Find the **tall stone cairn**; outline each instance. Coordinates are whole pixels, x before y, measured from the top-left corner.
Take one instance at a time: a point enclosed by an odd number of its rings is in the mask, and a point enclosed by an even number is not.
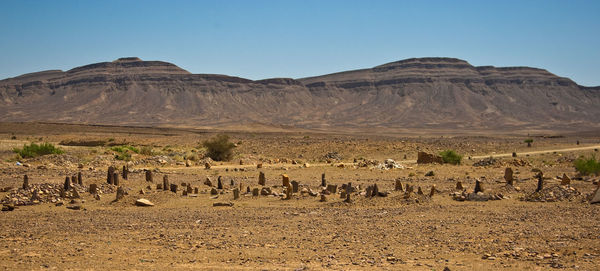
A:
[[[169,189],[169,184],[168,175],[164,175],[163,178],[163,190],[165,190],[165,191]]]
[[[107,177],[107,183],[110,184],[114,184],[113,178],[114,176],[114,172],[115,170],[113,166],[109,166],[108,168]]]
[[[145,180],[148,182],[153,182],[153,175],[151,170],[146,170],[145,173]]]
[[[258,184],[262,186],[265,186],[266,182],[266,178],[264,172],[260,171],[262,172],[259,172],[259,177]]]
[[[514,184],[513,174],[513,170],[509,167],[508,166],[505,170],[504,178],[507,184],[508,185],[513,186]]]
[[[538,181],[536,191],[537,192],[541,192],[539,191],[543,190],[543,185],[544,187],[543,180],[543,174],[541,172],[537,175]]]
[[[223,189],[222,177],[220,176],[218,176],[217,190],[218,189]]]
[[[68,191],[71,187],[70,177],[69,179],[68,175],[65,179],[65,180],[63,188],[66,191]]]
[[[282,174],[282,186],[287,187],[291,186],[290,185],[290,181],[289,178],[287,174]]]
[[[22,188],[24,189],[28,189],[29,187],[29,180],[27,175],[24,175],[23,178],[23,183]]]
[[[483,192],[484,192],[484,190],[482,184],[479,180],[476,180],[474,191],[474,193]]]
[[[77,180],[78,184],[81,186],[83,186],[83,182],[81,170],[79,173],[78,171]]]
[[[128,169],[126,165],[123,165],[122,170],[122,176],[123,180],[127,180],[128,178]]]
[[[321,187],[325,187],[327,186],[326,177],[325,173],[322,173],[321,180]]]
[[[236,189],[233,189],[233,196],[234,200],[240,199],[239,198],[240,194],[240,190],[238,188],[234,188]]]
[[[115,186],[119,186],[120,185],[119,176],[118,172],[114,172],[113,175],[113,183]]]

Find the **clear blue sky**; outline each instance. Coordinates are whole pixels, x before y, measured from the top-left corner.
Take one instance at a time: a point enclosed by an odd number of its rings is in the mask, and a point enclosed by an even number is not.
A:
[[[0,78],[12,77],[25,73],[50,69],[67,69],[91,63],[109,61],[126,56],[136,56],[146,60],[159,60],[171,62],[193,73],[219,73],[253,79],[276,77],[305,77],[353,69],[366,68],[411,57],[444,56],[464,59],[475,65],[514,66],[530,66],[544,68],[558,75],[571,78],[580,84],[590,86],[600,85],[600,1],[532,1],[528,0],[510,1],[353,1],[349,0],[285,1],[226,1],[175,1],[83,0],[71,1],[49,0],[39,1],[17,0],[0,0]]]

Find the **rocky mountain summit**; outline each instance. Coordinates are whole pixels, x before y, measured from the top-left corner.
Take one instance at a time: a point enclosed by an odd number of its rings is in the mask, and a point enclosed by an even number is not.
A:
[[[524,67],[511,67],[473,66],[463,60],[452,58],[413,58],[386,64],[367,69],[349,71],[301,79],[277,78],[254,81],[232,76],[209,74],[192,74],[170,63],[158,61],[145,61],[132,57],[78,67],[67,71],[53,70],[27,74],[0,81],[0,122],[31,121],[149,126],[216,127],[236,127],[257,125],[294,127],[325,130],[368,130],[373,128],[398,129],[481,130],[552,130],[563,129],[588,130],[600,127],[600,87],[582,87],[569,79],[557,76],[543,69]]]

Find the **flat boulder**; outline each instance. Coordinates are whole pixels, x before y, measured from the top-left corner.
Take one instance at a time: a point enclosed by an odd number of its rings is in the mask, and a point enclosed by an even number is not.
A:
[[[135,205],[138,206],[146,207],[150,206],[154,206],[154,203],[150,202],[149,200],[145,199],[141,198],[143,199],[140,199],[136,200]]]

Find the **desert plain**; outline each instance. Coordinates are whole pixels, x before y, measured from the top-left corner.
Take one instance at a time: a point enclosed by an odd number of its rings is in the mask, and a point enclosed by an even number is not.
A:
[[[580,176],[572,165],[575,158],[598,155],[600,136],[595,132],[494,132],[474,134],[439,133],[379,134],[375,131],[336,134],[293,129],[258,129],[242,132],[187,128],[158,128],[40,123],[0,123],[0,199],[7,210],[0,213],[0,269],[9,270],[428,270],[600,270],[600,205],[589,203],[598,186],[598,176]],[[233,160],[221,162],[206,159],[202,142],[219,134],[227,134],[235,145]],[[31,143],[51,142],[65,153],[18,159],[12,149]],[[464,157],[459,165],[416,162],[418,151],[436,155],[443,150],[454,150]],[[134,146],[130,159],[119,160],[115,146]],[[108,184],[107,169],[113,166],[119,185]],[[483,188],[482,197],[470,197],[477,180]],[[64,185],[66,176],[76,180],[67,191],[57,191]],[[508,185],[505,178],[506,168],[513,170],[514,185]],[[285,175],[297,186],[292,193],[283,181]],[[144,198],[155,206],[136,206],[136,200]],[[169,189],[162,189],[164,176],[168,176]],[[258,184],[261,171],[265,177],[265,185]],[[544,188],[535,194],[541,177]],[[24,175],[28,178],[28,189],[23,189]],[[369,196],[375,183],[379,193]],[[93,194],[88,188],[93,183],[98,187]],[[534,139],[531,148],[523,141],[527,139]],[[324,180],[335,192],[321,186]],[[564,174],[570,179],[570,184],[563,184]],[[128,173],[125,180],[122,175],[124,166]],[[234,189],[239,191],[239,198],[234,199]],[[118,186],[122,193],[117,201]],[[464,189],[456,189],[459,181]]]

